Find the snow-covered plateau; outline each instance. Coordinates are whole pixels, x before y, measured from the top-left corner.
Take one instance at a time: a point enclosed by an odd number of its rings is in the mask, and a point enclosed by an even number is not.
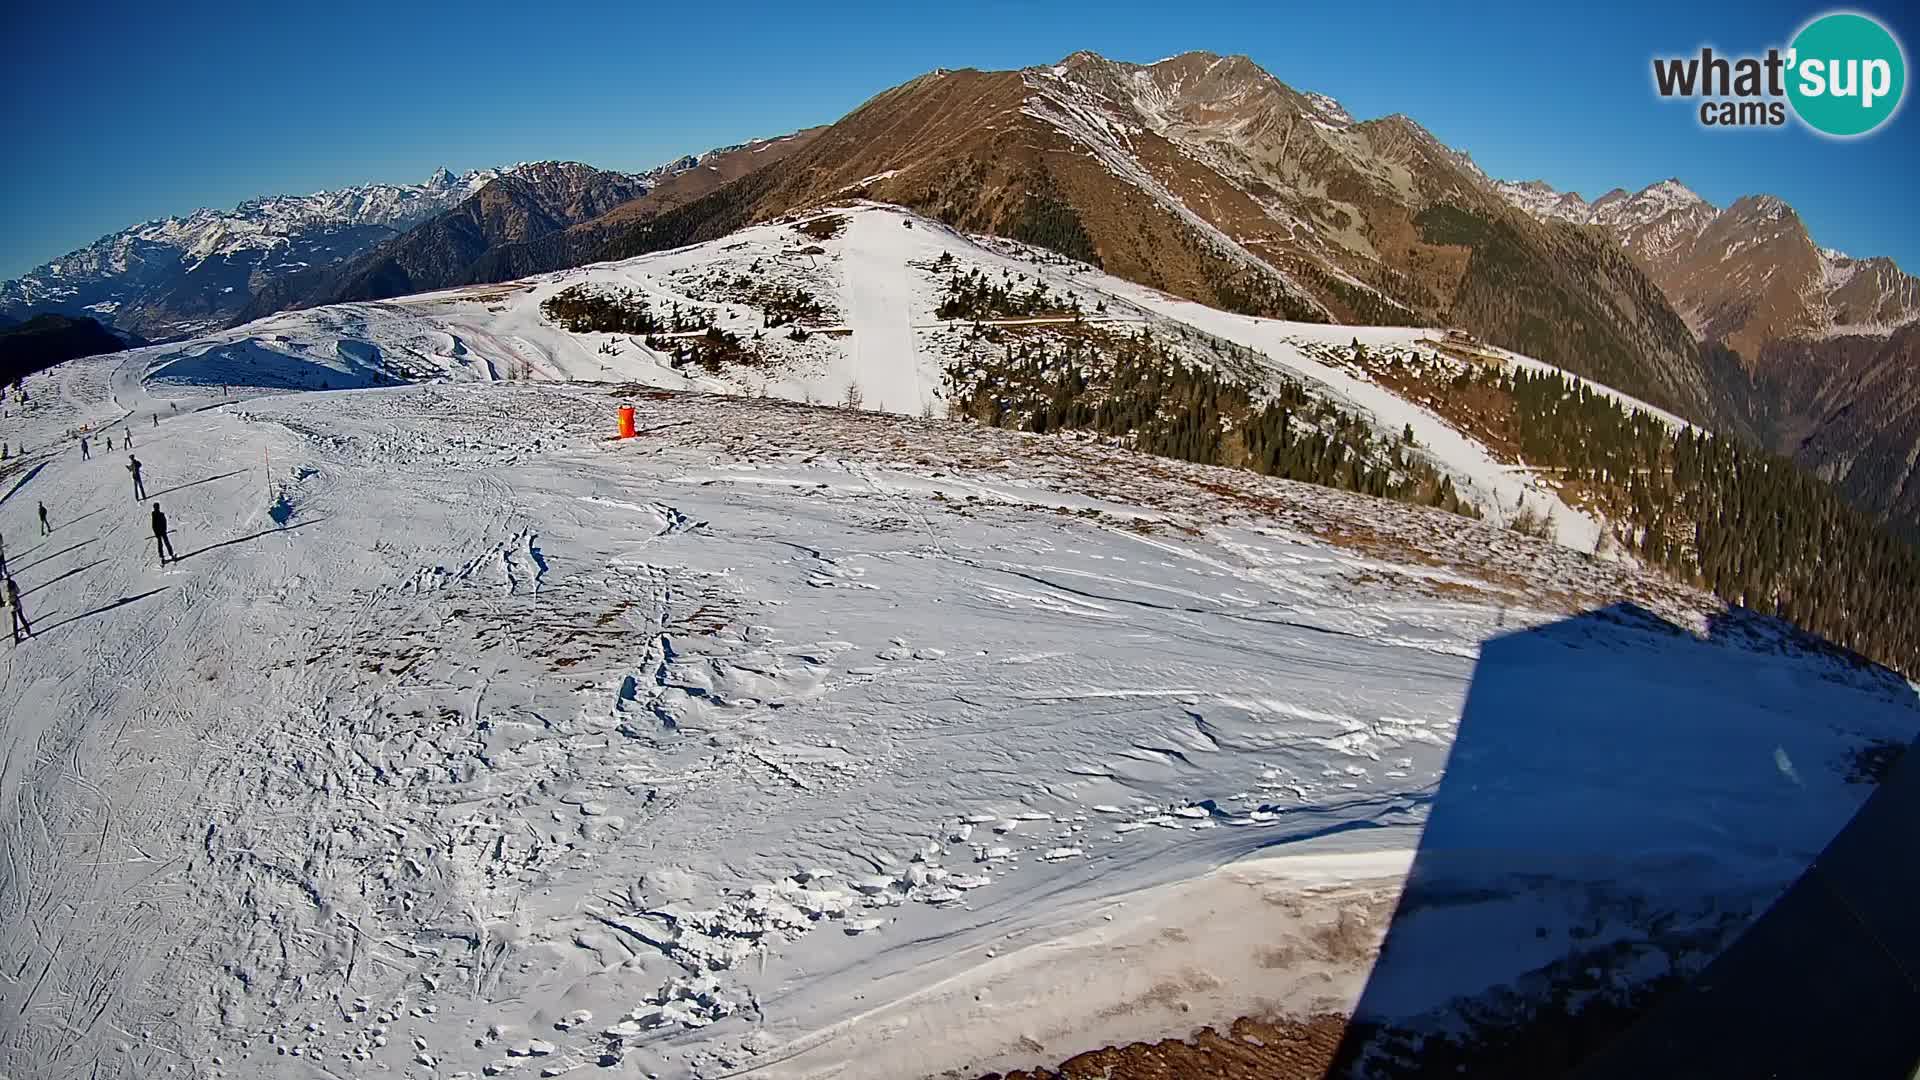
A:
[[[5,405],[0,534],[34,634],[0,658],[0,1068],[5,1077],[971,1077],[1251,1016],[1354,1013],[1441,1034],[1606,953],[1595,995],[1703,964],[1794,879],[1872,791],[1854,768],[1860,749],[1913,739],[1920,717],[1908,682],[1642,570],[1498,527],[1526,482],[1439,418],[1314,357],[1327,340],[1419,349],[1432,331],[1313,328],[1208,311],[1012,245],[969,239],[887,208],[862,207],[826,239],[771,223],[698,247],[506,285],[281,315],[208,338],[70,362],[35,376]],[[943,362],[964,334],[934,317],[943,255],[988,272],[1040,276],[1095,318],[1184,336],[1198,358],[1232,341],[1418,441],[1487,501],[1489,521],[1127,451],[1100,439],[1019,434],[941,419]],[[752,369],[679,367],[635,335],[569,334],[542,317],[541,301],[580,283],[693,307],[766,350]],[[755,302],[771,284],[818,300],[814,332],[794,338]],[[130,448],[181,559],[161,566],[125,464]],[[637,437],[613,440],[618,406],[635,407]]]

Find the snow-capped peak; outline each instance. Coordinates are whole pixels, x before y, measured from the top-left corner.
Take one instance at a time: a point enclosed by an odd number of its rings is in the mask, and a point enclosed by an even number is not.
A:
[[[1658,200],[1675,207],[1690,205],[1709,205],[1707,201],[1676,178],[1669,178],[1648,186],[1639,193],[1638,198]]]
[[[1573,192],[1561,192],[1540,180],[1521,182],[1495,181],[1495,189],[1513,205],[1539,220],[1556,219],[1582,225],[1599,226],[1614,235],[1623,246],[1648,258],[1660,258],[1693,241],[1718,214],[1717,208],[1675,178],[1667,178],[1633,193],[1617,187],[1589,203]]]
[[[1512,204],[1532,216],[1542,219],[1553,218],[1584,224],[1592,214],[1592,207],[1576,192],[1560,192],[1544,181],[1536,179],[1522,182],[1494,181],[1495,188]]]
[[[168,291],[154,282],[175,282],[190,273],[223,296],[244,298],[254,277],[334,263],[453,206],[502,173],[493,168],[456,175],[442,167],[420,184],[367,184],[300,195],[271,195],[246,200],[227,210],[207,208],[138,223],[52,260],[16,280],[0,283],[0,308],[11,311],[84,309],[115,312],[116,323],[153,339],[215,328],[234,312],[198,310],[196,314],[128,322],[152,298]]]
[[[1353,118],[1335,98],[1318,92],[1307,92],[1303,95],[1322,118],[1339,127],[1353,124]]]
[[[1680,214],[1699,219],[1701,226],[1717,212],[1711,204],[1676,179],[1670,178],[1648,186],[1630,196],[1617,191],[1596,202],[1591,222],[1617,229],[1634,229],[1662,220],[1669,215]]]

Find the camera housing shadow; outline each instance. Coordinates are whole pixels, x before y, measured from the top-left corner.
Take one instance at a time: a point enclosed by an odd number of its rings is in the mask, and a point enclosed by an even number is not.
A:
[[[1912,1025],[1880,1023],[1892,1007],[1920,1017],[1920,930],[1893,914],[1920,891],[1920,754],[1886,780],[1853,826],[1847,824],[1875,786],[1855,768],[1860,747],[1907,745],[1920,730],[1920,709],[1911,686],[1896,674],[1769,618],[1735,610],[1712,619],[1703,637],[1624,602],[1485,641],[1407,881],[1328,1077],[1520,1077],[1652,1075],[1892,1075],[1879,1066],[1920,1056]],[[1879,1002],[1848,1015],[1817,1014],[1848,1029],[1819,1033],[1817,1042],[1851,1040],[1859,1066],[1813,1073],[1732,1071],[1716,1039],[1768,1044],[1734,1021],[1740,1007],[1694,1005],[1691,1022],[1656,1023],[1664,1011],[1698,999],[1727,964],[1725,983],[1780,996],[1778,1039],[1810,1038],[1785,1018],[1844,971],[1811,963],[1827,949],[1860,951],[1858,992]],[[1809,865],[1820,875],[1829,863],[1853,888],[1858,926],[1845,925],[1830,883],[1805,884]],[[1691,1040],[1698,1059],[1677,1073],[1662,1055]],[[1791,910],[1786,932],[1769,929],[1768,907]],[[1748,940],[1762,935],[1780,942],[1746,960]],[[1900,873],[1874,878],[1880,861],[1900,864]]]

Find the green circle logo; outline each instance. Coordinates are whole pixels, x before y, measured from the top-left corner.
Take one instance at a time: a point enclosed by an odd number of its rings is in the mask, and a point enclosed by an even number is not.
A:
[[[1885,27],[1869,16],[1852,13],[1835,13],[1816,18],[1801,30],[1791,44],[1788,96],[1796,113],[1809,127],[1831,136],[1847,137],[1865,134],[1879,127],[1895,113],[1903,97],[1905,80],[1905,58],[1899,43]]]

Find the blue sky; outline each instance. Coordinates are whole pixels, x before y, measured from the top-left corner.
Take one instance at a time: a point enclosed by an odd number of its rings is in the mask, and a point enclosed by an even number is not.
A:
[[[682,153],[834,120],[874,93],[934,67],[1008,68],[1050,62],[1080,48],[1141,62],[1192,49],[1247,54],[1289,85],[1333,94],[1359,119],[1404,111],[1501,178],[1541,178],[1589,196],[1677,176],[1716,203],[1768,191],[1798,207],[1818,242],[1860,255],[1888,254],[1918,273],[1916,109],[1910,105],[1871,138],[1842,142],[1789,130],[1712,131],[1699,128],[1688,105],[1655,99],[1648,67],[1652,55],[1683,55],[1705,44],[1734,53],[1780,44],[1822,7],[1766,3],[1651,4],[1559,14],[1550,5],[1489,3],[1453,12],[1352,2],[1295,12],[1277,4],[977,4],[968,6],[731,4],[408,5],[346,2],[314,5],[17,4],[0,14],[11,63],[0,70],[8,156],[0,173],[0,277],[8,277],[135,221],[271,193],[302,192],[374,180],[416,182],[441,165],[460,170],[549,157],[638,170]],[[1920,21],[1899,7],[1866,7],[1905,41],[1910,57],[1920,46]]]

